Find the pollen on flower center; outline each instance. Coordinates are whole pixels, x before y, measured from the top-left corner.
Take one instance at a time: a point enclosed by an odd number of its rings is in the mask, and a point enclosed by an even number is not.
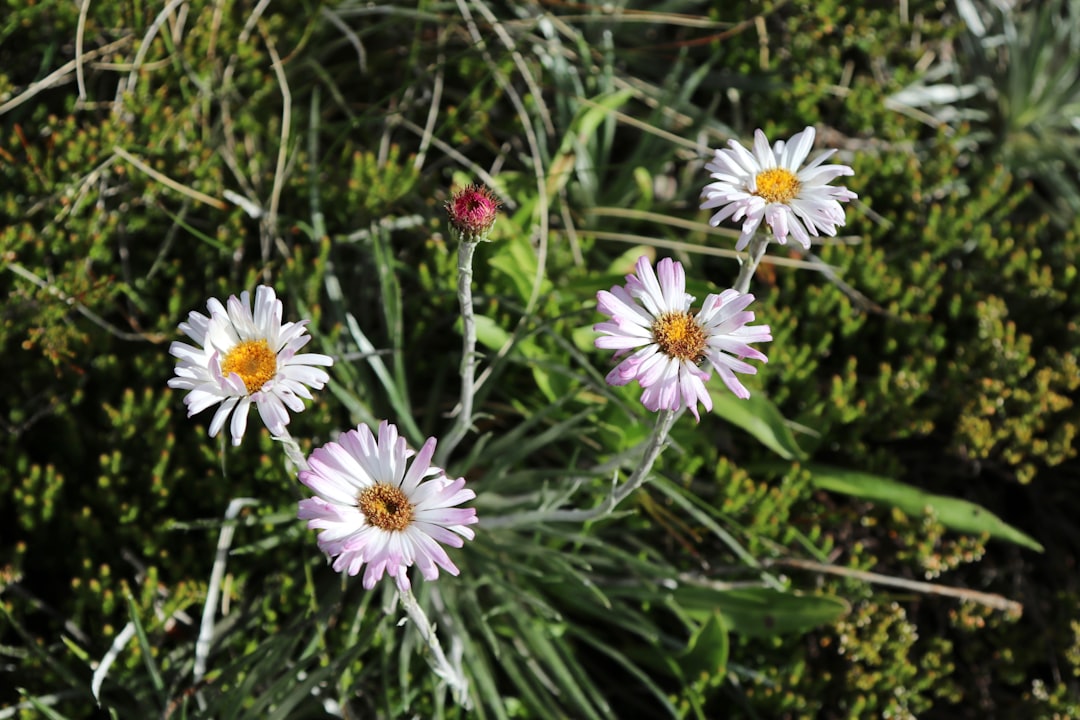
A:
[[[265,339],[246,341],[239,343],[226,354],[221,365],[222,373],[226,376],[235,373],[239,375],[249,393],[253,393],[261,389],[265,383],[273,378],[277,370],[277,356],[270,348]]]
[[[412,523],[414,515],[413,506],[406,494],[398,487],[384,483],[379,483],[363,490],[357,497],[357,506],[371,525],[386,531],[400,531],[405,529]]]
[[[756,191],[752,193],[771,203],[787,203],[796,197],[800,191],[801,185],[796,175],[784,168],[772,168],[760,172],[756,177]]]
[[[693,316],[686,312],[671,312],[663,315],[656,319],[652,327],[653,338],[667,356],[698,363],[704,355],[707,340],[705,332]]]

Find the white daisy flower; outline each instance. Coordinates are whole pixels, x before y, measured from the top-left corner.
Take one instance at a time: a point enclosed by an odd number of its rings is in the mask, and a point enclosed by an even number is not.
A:
[[[858,195],[842,186],[834,187],[827,184],[838,177],[855,174],[848,165],[821,165],[836,149],[825,150],[804,167],[799,168],[808,155],[815,137],[815,128],[808,127],[787,141],[779,140],[771,148],[765,135],[760,129],[756,130],[752,154],[735,140],[728,141],[729,148],[716,150],[713,160],[705,166],[715,181],[703,188],[701,209],[720,208],[708,221],[714,227],[726,220],[743,221],[736,250],[744,249],[764,219],[778,243],[785,244],[789,234],[806,248],[810,248],[810,236],[835,236],[837,227],[845,225],[845,215],[840,203],[855,199]]]
[[[288,410],[298,413],[304,410],[302,399],[312,399],[308,387],[321,389],[329,379],[327,373],[315,366],[331,366],[334,360],[326,355],[314,353],[296,354],[312,339],[306,332],[307,320],[282,324],[282,305],[271,286],[259,286],[256,291],[253,315],[249,292],[243,291],[240,297],[230,296],[225,307],[216,297],[208,300],[209,317],[193,310],[178,328],[198,345],[193,346],[177,341],[171,344],[169,352],[180,360],[174,369],[176,376],[168,381],[169,387],[191,391],[183,398],[190,417],[210,407],[220,404],[210,424],[209,437],[215,437],[231,414],[232,445],[239,445],[246,429],[250,404],[255,403],[264,423],[274,436],[284,435],[290,419]]]
[[[301,471],[298,478],[317,495],[299,502],[298,518],[308,521],[308,528],[319,530],[318,547],[334,559],[333,570],[355,576],[366,562],[363,585],[369,591],[386,573],[395,578],[400,590],[409,590],[408,568],[415,564],[427,581],[436,580],[440,567],[454,576],[460,573],[440,544],[458,548],[475,535],[468,526],[477,522],[476,509],[454,507],[475,497],[475,492],[464,488],[465,479],[450,480],[442,469],[430,465],[436,445],[436,438],[429,438],[417,454],[410,450],[394,425],[382,421],[377,442],[365,424],[312,452],[308,470]]]
[[[652,411],[663,409],[678,410],[685,406],[699,419],[696,405],[699,401],[711,412],[712,403],[704,384],[710,377],[709,368],[715,369],[728,388],[743,400],[751,395],[734,373],[756,374],[756,368],[741,359],[746,357],[767,362],[767,357],[748,343],[771,341],[770,329],[767,325],[748,326],[755,314],[745,309],[755,298],[732,289],[707,296],[700,311],[694,314],[689,311],[694,298],[685,292],[685,275],[681,264],[666,258],[657,263],[659,278],[644,255],[637,261],[635,274],[628,275],[625,287],[619,286],[598,293],[598,309],[612,320],[594,325],[594,330],[603,335],[595,340],[596,347],[616,350],[617,358],[639,348],[611,371],[605,380],[612,385],[624,385],[636,379],[644,390],[641,399],[646,408]]]

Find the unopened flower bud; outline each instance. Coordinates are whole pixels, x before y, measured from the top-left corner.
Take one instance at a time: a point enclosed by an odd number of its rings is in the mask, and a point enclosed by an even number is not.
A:
[[[471,184],[464,189],[454,192],[445,205],[452,231],[459,240],[465,242],[476,242],[486,240],[496,221],[498,209],[502,204],[491,190],[480,184]]]

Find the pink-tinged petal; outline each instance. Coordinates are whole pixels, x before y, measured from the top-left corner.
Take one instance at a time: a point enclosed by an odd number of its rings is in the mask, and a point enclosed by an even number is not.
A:
[[[230,431],[232,438],[232,444],[236,446],[240,445],[246,429],[251,401],[249,397],[245,397],[240,399],[235,410],[232,415],[232,419],[230,425]]]
[[[736,140],[732,139],[728,141],[728,149],[719,151],[720,152],[725,152],[727,159],[738,167],[742,175],[746,175],[753,176],[758,172],[759,168],[758,162],[752,154]]]
[[[806,160],[812,148],[816,132],[813,127],[809,126],[803,131],[793,136],[787,144],[778,161],[779,166],[787,169],[795,174],[801,164]]]
[[[327,355],[315,353],[306,353],[293,356],[287,364],[290,366],[308,366],[312,365],[329,367],[334,365],[334,359]]]
[[[850,176],[854,174],[853,168],[845,165],[835,165],[830,165],[813,168],[808,170],[804,168],[799,174],[799,178],[800,182],[810,184],[817,186],[825,185],[842,176]],[[830,188],[835,191],[842,191],[855,195],[845,188]]]
[[[757,129],[754,136],[753,151],[757,166],[762,169],[768,169],[776,167],[777,163],[775,150],[769,146],[768,139],[762,130]]]
[[[733,371],[722,367],[718,369],[718,374],[731,392],[737,397],[741,399],[746,399],[750,397],[750,393],[748,389],[743,386]]]
[[[413,496],[428,470],[437,444],[435,437],[429,437],[412,461],[411,465],[405,474],[400,488],[408,495]]]
[[[222,403],[212,419],[208,432],[209,437],[215,437],[223,427],[230,414],[234,409],[240,398],[230,398]]]
[[[669,410],[678,410],[679,408],[677,393],[671,391],[671,387],[674,383],[667,384],[659,383],[643,389],[641,400],[644,406],[651,411],[656,412],[662,409]]]
[[[270,393],[260,393],[255,397],[257,407],[264,424],[275,437],[284,435],[290,418],[281,400],[277,395]]]
[[[757,229],[758,223],[754,223],[748,228],[744,227],[736,244],[735,249],[737,251],[741,251],[746,248]]]
[[[327,503],[323,500],[319,498],[310,498],[302,500],[298,503],[298,518],[302,520],[313,520],[320,519],[326,516],[327,512]]]
[[[439,543],[453,547],[462,547],[465,540],[470,540],[474,538],[474,531],[465,524],[450,525],[443,523],[424,522],[418,520],[417,527]],[[475,524],[473,521],[468,524]]]
[[[289,408],[297,412],[303,411],[304,406],[299,398],[311,400],[313,397],[307,386],[299,382],[286,378],[278,383],[273,392],[281,397],[288,404]],[[286,401],[286,396],[291,399]]]
[[[648,387],[677,372],[677,366],[672,358],[661,352],[656,352],[643,360],[637,372],[639,384],[643,387]]]
[[[811,245],[811,240],[810,235],[818,236],[814,224],[804,224],[796,220],[791,225],[791,237],[805,249],[809,249]],[[810,233],[806,232],[808,228],[812,231]]]
[[[308,344],[312,337],[306,334],[307,319],[301,321],[285,323],[279,329],[276,342],[279,350],[283,353],[287,352],[291,355],[295,355],[298,351]]]
[[[711,365],[718,373],[729,372],[737,372],[752,375],[757,373],[757,368],[741,359],[724,353],[710,352],[707,356]]]
[[[734,203],[728,204],[726,200],[721,198],[715,198],[716,202],[711,199],[706,201],[701,205],[701,209],[707,209],[720,206],[722,204],[727,205],[718,212],[712,215],[708,221],[710,226],[717,227],[723,222],[732,217],[736,211],[740,209],[738,205]]]
[[[273,396],[285,407],[294,412],[302,412],[304,408],[303,402],[288,384],[281,383],[276,386],[274,390],[260,394]],[[299,385],[300,390],[306,396],[310,396],[306,389]],[[290,420],[286,413],[283,421],[286,425]],[[267,428],[272,427],[267,422]]]
[[[310,468],[321,475],[342,485],[358,489],[369,487],[376,482],[374,478],[344,445],[331,442],[314,451],[309,458],[308,463]],[[338,440],[346,439],[343,434]]]
[[[646,256],[641,256],[635,265],[636,274],[628,279],[627,292],[635,298],[649,315],[654,318],[662,314],[665,310],[661,288],[650,262]]]
[[[654,316],[640,306],[631,294],[623,287],[616,286],[609,291],[597,291],[597,305],[599,312],[610,316],[618,326],[638,326],[644,328],[650,327],[654,320]]]
[[[235,295],[229,297],[226,303],[226,310],[228,318],[228,323],[241,340],[249,340],[254,338],[256,331],[250,308],[250,295],[249,291],[243,291],[238,299]]]
[[[770,326],[766,325],[759,325],[757,326],[744,326],[731,332],[732,336],[741,340],[746,343],[755,342],[767,342],[773,339]]]
[[[778,242],[785,244],[789,233],[788,224],[788,220],[791,215],[790,209],[783,205],[770,205],[766,210],[766,222],[771,227]]]
[[[167,381],[167,386],[174,389],[179,389],[194,390],[203,382],[196,378],[191,378],[184,374],[183,370],[178,368],[176,372],[179,377],[171,378]],[[213,403],[221,402],[221,397],[214,397]],[[190,417],[190,405],[185,397],[185,402],[188,404]]]
[[[611,370],[605,377],[605,382],[610,385],[615,386],[622,386],[631,382],[634,378],[635,374],[631,372],[624,372],[624,363]]]
[[[376,561],[369,561],[362,581],[363,587],[367,590],[373,589],[377,581],[381,579],[389,562],[389,558],[384,557]],[[408,589],[408,586],[402,588],[403,590]]]
[[[664,258],[657,265],[660,292],[665,310],[683,309],[685,298],[685,275],[681,264],[673,262],[670,258]]]
[[[653,342],[651,336],[647,337],[608,335],[603,335],[596,338],[594,341],[595,346],[600,349],[606,349],[627,350],[637,348],[644,344]]]
[[[203,383],[196,387],[186,396],[184,401],[187,407],[189,417],[193,416],[212,406],[225,402],[217,413],[227,415],[235,405],[239,398],[225,398],[220,393],[216,392],[207,383]],[[224,418],[219,419],[216,413],[214,420],[211,423],[211,431],[217,426],[220,430],[220,423],[224,422]],[[217,432],[211,432],[209,436],[214,437]]]
[[[438,566],[453,576],[459,576],[459,570],[442,547],[426,534],[422,533],[415,533],[416,537],[415,541],[420,551],[417,555],[417,564],[426,580],[435,580],[439,575]]]
[[[183,361],[198,364],[205,354],[204,350],[178,341],[174,341],[170,344],[169,353]]]
[[[276,345],[280,334],[283,309],[282,303],[277,299],[275,291],[269,286],[261,285],[256,290],[253,321],[256,328],[260,335],[272,340],[271,345]]]
[[[301,482],[315,492],[322,501],[327,501],[338,505],[355,507],[358,491],[357,487],[347,482],[319,471],[309,470],[299,472],[299,478]]]
[[[695,417],[699,419],[696,406],[699,401],[704,405],[706,412],[711,412],[713,405],[705,385],[708,376],[703,377],[693,372],[691,368],[687,368],[687,372],[682,373],[680,377],[680,389],[682,393],[683,403],[691,410]]]

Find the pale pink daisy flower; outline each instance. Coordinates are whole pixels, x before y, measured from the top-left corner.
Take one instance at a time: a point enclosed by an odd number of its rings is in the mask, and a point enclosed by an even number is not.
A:
[[[602,335],[594,341],[597,347],[616,350],[616,358],[638,350],[617,365],[605,378],[610,385],[624,385],[635,379],[644,390],[641,399],[646,408],[652,411],[661,409],[678,410],[685,406],[698,418],[697,403],[701,402],[707,411],[712,411],[712,402],[705,386],[710,377],[709,368],[716,370],[727,387],[737,396],[744,399],[751,395],[734,373],[755,374],[758,370],[741,358],[750,358],[767,362],[765,354],[750,347],[749,343],[770,341],[772,337],[768,325],[748,326],[755,314],[746,310],[755,297],[732,289],[707,296],[701,309],[695,314],[689,311],[694,298],[685,292],[685,275],[681,264],[665,257],[657,264],[658,278],[648,259],[643,256],[636,262],[636,273],[626,276],[626,285],[598,292],[598,309],[612,319],[593,326]]]
[[[313,399],[307,387],[321,389],[329,379],[327,373],[315,366],[331,366],[334,360],[326,355],[314,353],[297,354],[312,338],[306,334],[306,321],[282,323],[282,305],[271,286],[258,286],[252,313],[250,293],[243,291],[239,299],[231,295],[225,307],[214,297],[207,301],[209,316],[193,311],[178,328],[198,345],[174,341],[169,353],[180,359],[174,370],[176,376],[168,381],[169,387],[191,391],[184,398],[189,417],[215,405],[220,405],[210,423],[209,436],[214,438],[231,415],[232,445],[239,445],[245,432],[250,405],[255,404],[264,423],[274,436],[284,435],[290,419],[289,410],[298,413],[305,409],[302,399]]]
[[[858,195],[842,186],[833,187],[828,184],[837,177],[853,175],[854,171],[847,165],[822,165],[836,150],[825,150],[802,168],[814,142],[815,128],[809,126],[786,142],[780,139],[771,147],[761,129],[756,130],[752,154],[735,140],[728,141],[729,148],[715,150],[714,159],[705,166],[715,181],[703,188],[701,209],[721,208],[708,221],[714,227],[729,218],[743,224],[735,250],[744,249],[764,219],[778,243],[785,244],[789,234],[805,248],[810,248],[810,236],[836,236],[836,228],[845,225],[845,213],[840,203],[855,199]]]
[[[410,450],[394,424],[382,421],[377,442],[366,424],[341,435],[338,442],[330,442],[311,453],[308,470],[300,471],[299,479],[316,493],[316,497],[299,501],[298,518],[308,521],[308,529],[319,529],[318,547],[334,559],[333,570],[355,576],[366,562],[363,586],[370,590],[385,573],[395,578],[400,590],[410,589],[407,569],[415,564],[427,581],[436,580],[440,567],[455,577],[460,573],[440,544],[459,548],[475,534],[468,526],[477,522],[476,509],[454,507],[475,497],[474,491],[464,488],[465,479],[449,480],[443,469],[430,465],[436,444],[435,438],[429,438],[417,454]]]

